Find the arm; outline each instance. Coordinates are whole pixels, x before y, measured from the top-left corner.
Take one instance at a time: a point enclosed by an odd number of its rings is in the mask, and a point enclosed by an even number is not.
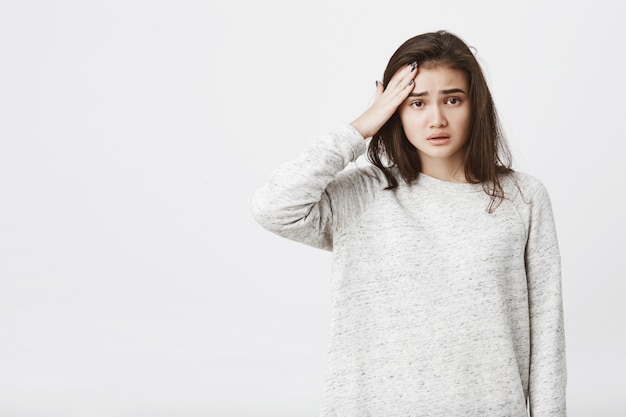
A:
[[[531,205],[531,217],[526,254],[526,263],[529,299],[530,339],[531,347],[529,386],[529,398],[530,416],[535,417],[566,417],[566,370],[564,325],[561,282],[561,267],[559,250],[551,203],[546,189],[542,185],[532,198]]]
[[[328,250],[332,249],[332,225],[334,220],[333,199],[326,190],[328,186],[346,166],[365,151],[365,142],[359,132],[348,124],[322,137],[308,146],[299,157],[284,164],[272,173],[268,181],[255,195],[253,201],[253,215],[262,226],[275,233],[287,238]]]
[[[255,195],[253,202],[253,215],[262,226],[271,231],[285,237],[324,249],[332,250],[332,233],[334,225],[344,223],[351,213],[358,213],[358,208],[363,208],[364,202],[362,196],[369,186],[365,181],[358,182],[358,178],[346,176],[343,181],[334,181],[343,169],[365,151],[364,139],[376,133],[393,114],[414,88],[414,79],[418,73],[417,63],[399,69],[384,89],[382,83],[377,82],[377,95],[372,105],[349,125],[342,126],[329,134],[325,135],[305,149],[297,159],[284,164],[272,174],[269,180]]]

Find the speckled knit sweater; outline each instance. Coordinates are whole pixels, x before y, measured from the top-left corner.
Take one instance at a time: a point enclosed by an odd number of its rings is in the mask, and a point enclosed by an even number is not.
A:
[[[398,189],[385,190],[387,183],[377,167],[349,164],[365,152],[365,140],[355,129],[346,124],[312,142],[300,156],[277,169],[253,198],[253,215],[264,228],[287,238],[332,252],[332,304],[329,346],[321,417],[526,417],[566,417],[566,370],[559,248],[549,195],[541,182],[529,175],[517,172],[501,180],[507,197],[491,215],[486,209],[490,200],[480,184],[446,182],[422,174],[410,185],[400,180]]]

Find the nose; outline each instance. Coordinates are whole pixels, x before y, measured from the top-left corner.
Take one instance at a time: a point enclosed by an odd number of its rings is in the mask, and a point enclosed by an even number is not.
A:
[[[431,106],[430,123],[430,127],[439,128],[447,126],[447,120],[444,113],[443,109],[437,105]]]

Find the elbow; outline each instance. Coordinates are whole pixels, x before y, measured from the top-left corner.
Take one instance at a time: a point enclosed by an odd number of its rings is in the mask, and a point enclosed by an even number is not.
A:
[[[252,201],[251,212],[253,219],[265,229],[272,230],[272,223],[274,223],[270,220],[274,217],[272,208],[263,197],[263,196],[259,191],[253,196]]]
[[[285,217],[284,210],[279,205],[275,203],[275,199],[270,198],[262,192],[264,190],[259,190],[254,196],[252,200],[251,214],[255,221],[265,229],[269,231],[277,233],[286,226],[289,222]]]

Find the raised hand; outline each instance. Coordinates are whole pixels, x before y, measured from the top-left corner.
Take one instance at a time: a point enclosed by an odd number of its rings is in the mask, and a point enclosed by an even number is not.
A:
[[[372,137],[391,117],[399,106],[408,96],[413,89],[414,80],[418,72],[418,65],[416,61],[402,68],[397,71],[390,80],[386,88],[384,88],[382,83],[377,81],[377,87],[376,96],[371,106],[353,121],[350,124],[359,131],[364,138]]]

